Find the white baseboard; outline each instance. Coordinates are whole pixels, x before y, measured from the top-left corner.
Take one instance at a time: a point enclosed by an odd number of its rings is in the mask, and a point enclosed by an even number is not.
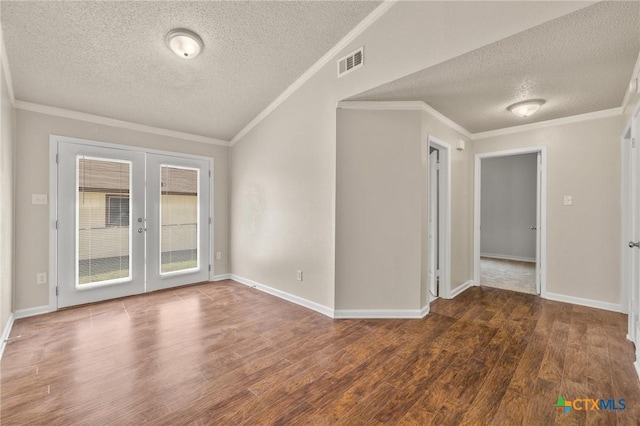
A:
[[[424,317],[423,312],[425,308],[421,309],[357,309],[353,310],[349,309],[339,310],[335,310],[334,314],[334,318],[339,319],[419,319]]]
[[[231,279],[231,274],[222,274],[218,275],[214,275],[212,281],[214,282],[218,281],[227,280]]]
[[[601,309],[611,311],[618,312],[622,312],[622,306],[619,304],[617,304],[590,299],[583,298],[547,292],[543,297],[547,299],[557,301],[579,305],[589,307]]]
[[[497,254],[481,253],[480,257],[485,257],[494,259],[507,260],[520,261],[525,262],[536,263],[536,259],[534,258],[530,258],[514,256]]]
[[[430,311],[430,305],[428,304],[421,309],[420,314],[420,318],[424,318]]]
[[[234,274],[230,274],[230,279],[240,283],[288,301],[318,312],[331,318],[334,318],[334,310],[328,307],[309,300],[265,285],[257,282]]]
[[[42,306],[30,308],[18,310],[14,312],[14,318],[17,319],[24,318],[47,313],[52,312],[50,306],[46,305]]]
[[[0,344],[0,359],[2,358],[7,341],[8,337],[9,338],[14,321],[14,315],[15,314],[11,313],[6,324],[4,329],[2,333]]]
[[[449,297],[451,299],[455,297],[470,287],[474,286],[474,282],[472,280],[468,280],[468,281],[459,286],[451,291]]]

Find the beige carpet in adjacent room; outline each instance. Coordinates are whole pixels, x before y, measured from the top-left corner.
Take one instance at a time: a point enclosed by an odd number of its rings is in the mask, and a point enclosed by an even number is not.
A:
[[[481,274],[480,284],[496,288],[517,291],[530,294],[537,294],[535,282],[535,263],[491,258],[481,257],[480,264],[480,276]]]

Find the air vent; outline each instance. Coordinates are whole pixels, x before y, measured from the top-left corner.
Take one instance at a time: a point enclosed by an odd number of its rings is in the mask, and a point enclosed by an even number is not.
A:
[[[364,62],[364,57],[363,55],[364,49],[362,46],[361,48],[344,57],[338,61],[338,78],[362,66]]]

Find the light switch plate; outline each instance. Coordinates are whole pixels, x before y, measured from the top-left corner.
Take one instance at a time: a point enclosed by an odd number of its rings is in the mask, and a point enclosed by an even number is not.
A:
[[[32,205],[47,205],[48,203],[48,195],[46,194],[32,194]]]
[[[43,273],[37,273],[36,276],[36,283],[39,284],[46,284],[47,282],[47,273],[45,272],[41,272]]]
[[[573,204],[573,200],[571,195],[565,195],[564,198],[564,206],[572,206]]]

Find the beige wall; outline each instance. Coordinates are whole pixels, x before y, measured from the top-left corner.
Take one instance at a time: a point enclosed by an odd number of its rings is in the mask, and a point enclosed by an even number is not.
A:
[[[624,123],[624,116],[556,126],[526,132],[473,141],[473,153],[482,153],[512,149],[522,147],[547,146],[548,164],[547,181],[547,292],[619,304],[620,298],[620,139]],[[563,195],[572,195],[574,206],[563,206]]]
[[[49,185],[49,135],[54,134],[91,140],[174,152],[200,155],[214,158],[214,207],[215,232],[214,251],[222,251],[222,259],[214,262],[214,271],[216,275],[229,273],[228,226],[229,221],[228,208],[228,187],[229,159],[227,147],[194,142],[170,137],[156,135],[21,110],[16,110],[16,117],[16,255],[16,278],[15,310],[48,305],[48,286],[35,284],[35,273],[48,271],[49,206],[35,206],[31,204],[31,193],[48,193]]]
[[[0,77],[1,92],[0,107],[0,218],[0,335],[4,329],[11,314],[13,303],[13,290],[15,277],[14,268],[14,201],[14,172],[13,161],[15,145],[14,140],[14,112],[9,95],[3,68]]]
[[[368,111],[339,109],[337,117],[337,169],[336,186],[335,309],[419,309],[427,303],[421,303],[421,281],[423,273],[422,234],[423,216],[428,210],[422,209],[423,197],[427,183],[425,179],[427,165],[422,159],[422,134],[421,111]]]
[[[489,2],[449,2],[444,8],[440,2],[399,2],[334,57],[339,57],[365,45],[365,66],[337,80],[335,61],[330,61],[231,148],[231,246],[232,272],[238,275],[329,307],[334,307],[335,272],[336,158],[336,102],[408,74],[444,61],[585,6],[584,3],[562,2],[529,3]],[[462,281],[468,273],[467,246],[455,243],[453,256],[462,256],[464,274],[454,274],[454,281]],[[455,222],[467,228],[470,218],[456,212]],[[295,281],[296,269],[304,269],[305,277],[302,283]],[[466,177],[467,171],[460,171],[454,180],[461,183]]]

